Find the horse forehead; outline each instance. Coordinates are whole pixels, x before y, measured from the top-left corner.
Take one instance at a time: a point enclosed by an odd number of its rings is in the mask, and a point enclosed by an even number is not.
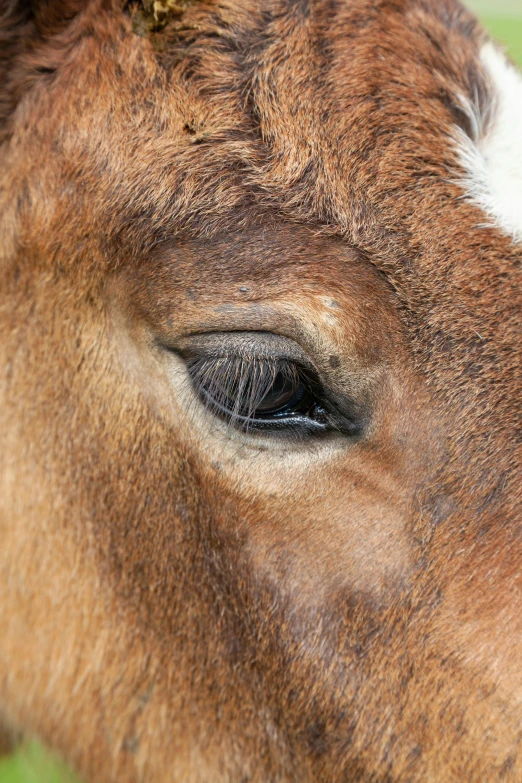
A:
[[[275,213],[292,223],[301,222],[342,237],[368,253],[377,266],[393,265],[394,274],[444,276],[448,259],[462,259],[469,269],[469,247],[481,245],[473,260],[473,267],[496,263],[476,229],[483,216],[463,203],[464,189],[457,184],[459,160],[454,138],[459,93],[467,92],[477,66],[478,36],[466,12],[451,0],[440,3],[440,14],[433,5],[410,1],[388,4],[329,2],[294,3],[274,0],[262,5],[256,2],[188,5],[180,27],[157,34],[161,44],[132,34],[129,25],[99,30],[79,52],[82,77],[74,89],[87,92],[92,112],[78,99],[76,116],[70,110],[60,114],[62,147],[68,163],[62,167],[70,181],[77,163],[78,181],[88,173],[93,198],[83,201],[91,219],[114,226],[118,235],[126,234],[132,247],[152,246],[166,236],[186,232],[206,237],[240,230]],[[56,180],[55,160],[46,165]],[[111,34],[117,45],[105,45]],[[68,132],[73,121],[80,132]],[[59,86],[68,102],[71,93]],[[449,36],[456,46],[445,45]]]
[[[272,201],[287,202],[298,212],[317,210],[319,219],[329,219],[327,201],[352,202],[356,193],[371,201],[371,181],[378,187],[381,202],[383,188],[405,185],[414,161],[423,160],[442,173],[452,151],[445,149],[458,92],[467,92],[462,72],[471,73],[477,43],[454,8],[456,21],[449,32],[433,11],[424,11],[421,3],[405,2],[379,6],[369,2],[335,3],[318,0],[306,3],[279,2],[211,5],[194,3],[185,10],[182,35],[177,24],[158,35],[160,43],[124,34],[118,62],[110,64],[106,46],[101,55],[108,75],[104,91],[113,93],[106,109],[118,112],[120,127],[133,132],[124,139],[130,148],[142,128],[147,137],[140,145],[141,161],[164,172],[169,160],[201,183],[193,195],[195,203],[211,186],[219,185],[222,201],[237,202],[239,186]],[[454,37],[458,55],[443,53],[442,40],[449,35]],[[124,78],[115,79],[114,68],[124,69]],[[186,30],[197,30],[188,39]]]

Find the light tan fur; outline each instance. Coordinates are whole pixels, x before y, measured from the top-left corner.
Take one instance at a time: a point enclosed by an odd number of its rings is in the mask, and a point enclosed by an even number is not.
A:
[[[358,782],[479,783],[522,780],[522,627],[520,507],[521,249],[465,197],[457,139],[474,131],[461,96],[486,118],[494,100],[478,54],[486,35],[457,0],[196,0],[163,7],[114,0],[27,2],[7,0],[0,15],[0,324],[0,542],[0,714],[13,730],[36,735],[66,758],[88,783],[323,783]],[[191,382],[182,352],[203,334],[274,333],[300,346],[334,396],[350,402],[364,426],[361,435],[295,441],[239,432],[204,407]]]

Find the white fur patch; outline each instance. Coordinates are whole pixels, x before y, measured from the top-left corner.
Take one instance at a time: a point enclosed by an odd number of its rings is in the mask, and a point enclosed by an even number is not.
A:
[[[481,117],[477,106],[467,99],[462,99],[462,107],[470,119],[475,139],[471,140],[463,134],[459,139],[460,157],[467,174],[464,184],[467,196],[483,210],[492,220],[484,221],[500,228],[518,242],[522,242],[522,76],[506,59],[493,43],[488,42],[481,50],[481,59],[485,73],[489,79],[494,103],[488,110],[488,117]]]

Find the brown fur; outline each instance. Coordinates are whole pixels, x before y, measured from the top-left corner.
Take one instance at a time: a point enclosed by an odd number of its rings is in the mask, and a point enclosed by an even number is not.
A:
[[[457,96],[488,101],[477,53],[484,34],[456,0],[227,0],[192,3],[160,31],[138,36],[132,29],[136,6],[105,0],[4,3],[0,25],[1,227],[1,489],[0,712],[13,728],[37,735],[65,756],[89,782],[434,781],[521,781],[522,602],[520,588],[521,252],[462,197],[453,128],[469,128]],[[158,345],[175,346],[194,333],[236,330],[272,331],[298,341],[339,395],[350,394],[365,411],[369,425],[357,443],[338,438],[328,445],[266,443],[225,432],[193,397],[179,361]]]

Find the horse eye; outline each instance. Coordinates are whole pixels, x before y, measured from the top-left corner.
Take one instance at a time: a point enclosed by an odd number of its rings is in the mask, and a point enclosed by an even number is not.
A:
[[[275,429],[280,432],[287,427],[295,431],[304,430],[317,432],[326,430],[328,418],[312,380],[293,362],[255,357],[198,358],[189,368],[193,383],[204,404],[216,415],[243,430],[268,430]]]
[[[284,376],[283,373],[279,372],[273,383],[259,403],[255,411],[255,415],[271,416],[294,411],[302,401],[306,394],[306,388],[303,382],[298,378],[292,379]]]

